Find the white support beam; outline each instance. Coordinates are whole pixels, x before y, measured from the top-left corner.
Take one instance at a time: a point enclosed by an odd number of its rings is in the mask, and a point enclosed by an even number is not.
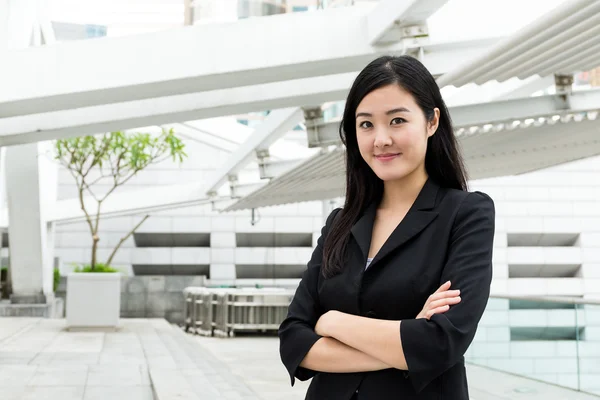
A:
[[[207,187],[207,192],[210,196],[214,195],[223,184],[232,176],[234,176],[251,161],[256,158],[255,151],[267,150],[273,143],[303,120],[304,114],[302,108],[286,108],[272,111],[262,124],[258,126],[254,134],[244,143],[239,148],[227,161],[225,165],[220,169]]]
[[[120,193],[114,193],[102,204],[102,214],[105,218],[153,212],[170,209],[208,204],[219,199],[210,199],[205,195],[206,191],[204,185],[196,183],[162,186]],[[81,210],[79,199],[75,198],[57,201],[54,211],[49,217],[49,221],[60,222],[70,222],[85,221],[85,216]],[[89,196],[83,199],[87,204],[93,205],[94,200]]]
[[[264,186],[266,182],[255,182],[257,183],[239,184],[234,184],[230,186],[231,192],[231,198],[242,198],[248,195]]]
[[[374,7],[365,4],[361,6],[336,8],[306,13],[291,13],[261,18],[251,18],[233,22],[189,26],[162,32],[113,38],[103,38],[92,41],[75,41],[21,51],[10,51],[0,56],[12,62],[0,64],[0,117],[5,117],[145,99],[309,77],[356,71],[361,69],[376,56],[383,54],[401,54],[404,50],[403,44],[399,43],[375,48],[370,44],[366,30],[366,17]]]
[[[294,160],[272,161],[268,162],[259,164],[259,173],[261,179],[272,179],[296,167],[301,164],[305,160],[301,159],[302,160]]]
[[[310,148],[319,147],[325,147],[331,145],[336,145],[342,143],[339,134],[340,121],[329,121],[325,123],[321,122],[310,126],[307,125],[307,133],[308,145]]]
[[[215,149],[225,151],[231,153],[236,150],[237,144],[231,142],[190,126],[185,124],[171,124],[162,126],[160,127],[166,130],[172,130],[180,136],[186,139],[198,142]]]
[[[421,34],[426,35],[426,20],[445,4],[449,0],[380,0],[375,8],[367,18],[369,41],[372,45],[379,45],[397,41],[405,37],[413,36],[416,33],[410,31],[404,32],[403,29],[413,26],[419,26],[425,29]]]
[[[564,96],[552,95],[547,96],[533,97],[502,101],[451,107],[450,110],[454,126],[459,127],[467,127],[473,125],[480,125],[490,123],[502,122],[532,118],[549,115],[566,111],[570,109],[569,103]],[[595,103],[595,107],[600,107],[600,96]]]
[[[587,111],[600,110],[600,90],[577,92],[567,96],[563,95],[550,95],[524,98],[469,105],[449,107],[450,114],[455,128],[475,126],[503,122],[511,122],[526,119],[570,113],[575,113]],[[310,147],[321,147],[340,144],[339,131],[339,121],[332,121],[327,123],[322,123],[307,127],[307,134]]]
[[[528,97],[537,91],[544,90],[555,84],[555,80],[553,75],[545,77],[533,76],[523,81],[521,85],[517,87],[510,91],[503,93],[494,99],[494,100],[498,101],[519,98]]]
[[[187,121],[186,123],[176,124],[174,126],[188,127],[192,130],[183,131],[192,136],[194,131],[199,132],[208,142],[208,138],[212,138],[216,141],[221,141],[222,145],[229,144],[234,148],[228,147],[232,153],[254,133],[255,129],[240,123],[233,117],[227,117],[205,120]],[[280,140],[273,144],[269,150],[270,155],[269,162],[272,162],[289,159],[291,153],[296,157],[303,157],[308,156],[313,152],[308,149],[304,145],[285,140]]]
[[[127,102],[7,118],[0,119],[0,146],[4,146],[83,135],[101,133],[114,130],[121,130],[145,126],[158,125],[286,107],[296,107],[313,106],[344,99],[357,73],[353,72],[341,74],[300,79],[257,85]],[[465,42],[442,44],[433,44],[423,47],[423,63],[434,75],[438,75],[467,59],[474,57],[492,46],[495,40],[486,39]]]
[[[1,119],[0,128],[0,146],[4,146],[46,140],[128,129],[142,126],[161,125],[179,122],[247,113],[286,107],[312,106],[344,99],[357,73],[352,73],[342,74],[235,88],[136,101],[47,113]]]

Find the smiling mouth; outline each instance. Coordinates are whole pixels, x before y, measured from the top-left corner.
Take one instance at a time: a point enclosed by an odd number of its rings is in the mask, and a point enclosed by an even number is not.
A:
[[[382,161],[390,161],[401,155],[401,153],[394,153],[392,154],[387,154],[377,155],[375,156],[377,160]]]

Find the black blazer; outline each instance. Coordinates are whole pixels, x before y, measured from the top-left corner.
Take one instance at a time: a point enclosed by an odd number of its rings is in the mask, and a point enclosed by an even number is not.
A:
[[[290,375],[293,386],[295,378],[306,380],[313,377],[305,399],[326,400],[349,400],[358,391],[357,398],[363,400],[408,399],[431,400],[465,400],[469,399],[464,361],[464,355],[472,340],[488,300],[492,275],[492,253],[495,224],[495,212],[493,200],[485,193],[442,188],[429,179],[404,219],[396,228],[365,271],[377,204],[370,205],[351,229],[352,234],[347,249],[347,264],[339,275],[326,280],[320,272],[324,240],[339,209],[334,210],[329,216],[279,332],[281,358]],[[400,334],[409,371],[394,369],[357,373],[328,373],[311,371],[298,366],[319,337],[314,331],[317,319],[329,309],[378,319],[401,320]],[[415,319],[430,295],[449,279],[452,283],[451,289],[460,289],[462,301],[445,313],[435,315],[430,319]]]

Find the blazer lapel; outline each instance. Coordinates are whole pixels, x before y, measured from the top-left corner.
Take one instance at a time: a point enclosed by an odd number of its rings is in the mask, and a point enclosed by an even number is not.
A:
[[[434,220],[438,216],[437,212],[433,211],[439,186],[429,179],[424,186],[406,215],[391,234],[374,258],[368,269],[370,271],[377,262],[418,234]],[[357,241],[366,261],[370,247],[374,222],[378,205],[374,203],[368,207],[363,215],[352,228],[352,233]]]
[[[370,270],[374,265],[377,262],[418,234],[434,220],[438,216],[438,212],[429,211],[415,210],[409,212],[389,237],[373,259],[369,267]]]
[[[374,202],[368,206],[363,214],[351,229],[351,231],[357,242],[363,254],[365,264],[369,252],[372,236],[373,227],[377,209],[377,204]]]

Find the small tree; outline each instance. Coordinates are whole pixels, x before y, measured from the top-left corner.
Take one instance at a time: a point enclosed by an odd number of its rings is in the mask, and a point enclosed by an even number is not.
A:
[[[171,158],[177,162],[182,162],[186,155],[183,142],[177,138],[172,130],[168,131],[163,130],[162,134],[158,136],[144,133],[127,134],[123,132],[113,132],[102,135],[71,138],[58,140],[55,145],[56,153],[55,157],[71,174],[75,179],[78,191],[78,198],[92,237],[92,248],[90,272],[98,270],[97,253],[99,238],[98,234],[102,203],[118,188],[123,185],[138,173],[150,165]],[[103,267],[108,270],[115,255],[121,246],[143,223],[149,216],[147,215],[125,235],[114,248]],[[108,190],[100,196],[93,192],[92,187],[102,181],[109,182]],[[85,193],[89,194],[96,203],[96,210],[91,213],[85,200]]]

